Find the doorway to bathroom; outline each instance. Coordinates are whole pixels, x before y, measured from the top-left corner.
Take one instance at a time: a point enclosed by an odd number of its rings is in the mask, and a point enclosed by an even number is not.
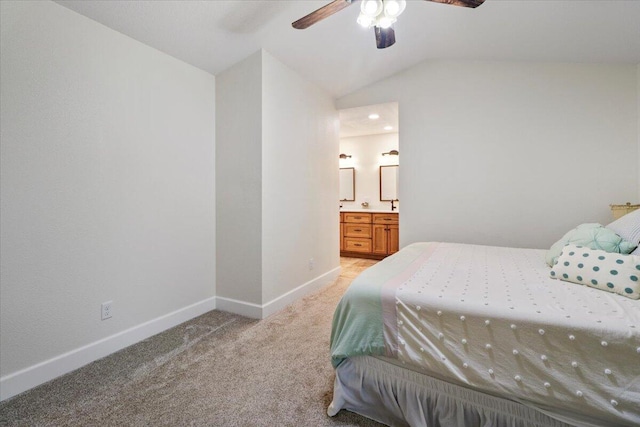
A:
[[[398,102],[393,102],[339,110],[340,127],[340,256],[381,259],[397,251],[399,247],[399,220],[400,200],[399,194],[400,168]]]

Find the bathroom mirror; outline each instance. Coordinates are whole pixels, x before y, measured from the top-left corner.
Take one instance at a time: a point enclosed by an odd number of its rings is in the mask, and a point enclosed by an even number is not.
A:
[[[380,197],[380,201],[387,201],[398,200],[398,185],[399,165],[392,165],[388,166],[379,166]]]
[[[353,166],[348,168],[340,168],[339,173],[339,177],[340,189],[339,193],[340,197],[340,201],[355,201],[355,169]]]

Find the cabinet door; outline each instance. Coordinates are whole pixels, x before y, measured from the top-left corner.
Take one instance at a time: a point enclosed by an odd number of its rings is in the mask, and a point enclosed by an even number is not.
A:
[[[387,245],[388,253],[389,255],[399,251],[399,229],[398,225],[388,225],[387,228],[388,229],[387,236],[387,241],[388,239]]]
[[[372,252],[376,254],[387,254],[387,226],[382,224],[373,224],[373,231],[372,244],[373,248]]]
[[[344,223],[341,222],[340,225],[340,251],[344,251]]]

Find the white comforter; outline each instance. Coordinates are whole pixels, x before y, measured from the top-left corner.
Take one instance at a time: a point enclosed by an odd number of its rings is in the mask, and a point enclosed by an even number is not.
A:
[[[557,417],[564,409],[613,424],[640,425],[640,302],[588,287],[550,279],[549,269],[544,262],[544,251],[443,243],[419,243],[431,256],[398,284],[395,292],[396,322],[387,333],[397,334],[397,359],[407,367],[482,391],[510,398],[552,413]]]

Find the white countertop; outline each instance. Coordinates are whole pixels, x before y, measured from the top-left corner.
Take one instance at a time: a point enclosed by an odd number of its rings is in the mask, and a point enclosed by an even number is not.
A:
[[[341,207],[340,212],[347,212],[368,213],[399,213],[397,209],[393,211],[389,209],[385,210],[375,209],[360,209],[346,208],[342,208]]]

